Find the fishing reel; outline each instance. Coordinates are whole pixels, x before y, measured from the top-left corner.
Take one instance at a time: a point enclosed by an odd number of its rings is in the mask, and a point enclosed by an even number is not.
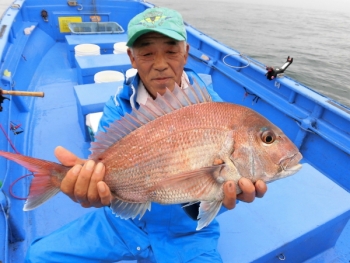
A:
[[[279,68],[267,67],[266,66],[267,73],[264,75],[268,78],[267,79],[271,80],[275,79],[278,75],[282,74],[292,63],[293,62],[293,58],[290,58],[288,55],[287,60],[283,66]]]

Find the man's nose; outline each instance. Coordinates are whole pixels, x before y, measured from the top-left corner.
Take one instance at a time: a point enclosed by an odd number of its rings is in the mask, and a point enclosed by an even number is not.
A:
[[[167,63],[166,59],[163,54],[158,54],[155,56],[154,63],[154,68],[159,71],[164,71],[167,67],[168,66]]]

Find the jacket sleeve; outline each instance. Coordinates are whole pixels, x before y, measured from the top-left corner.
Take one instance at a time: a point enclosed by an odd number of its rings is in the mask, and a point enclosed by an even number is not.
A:
[[[209,94],[214,102],[223,102],[223,101],[219,95],[214,91],[213,86],[212,84],[207,86],[207,90]]]
[[[192,70],[192,74],[195,74],[193,75],[198,76],[206,87],[209,94],[214,102],[223,102],[223,101],[219,95],[215,92],[213,86],[212,79],[211,75],[205,74],[200,74],[196,75]]]

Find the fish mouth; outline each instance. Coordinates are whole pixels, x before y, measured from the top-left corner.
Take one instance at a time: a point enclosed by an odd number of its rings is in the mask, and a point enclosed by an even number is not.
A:
[[[303,157],[300,152],[298,152],[289,157],[288,157],[280,161],[279,165],[280,167],[280,171],[277,175],[277,178],[282,178],[293,174],[299,171],[302,167],[303,166],[299,163],[300,161]]]
[[[278,178],[282,178],[296,173],[297,172],[302,168],[302,164],[299,164],[299,163],[291,167],[286,168],[282,168],[282,169],[277,175]]]
[[[300,161],[303,157],[300,152],[298,152],[289,157],[282,159],[279,164],[280,166],[282,171],[285,170],[289,170],[293,168],[293,167],[298,165]]]
[[[285,178],[294,174],[298,172],[302,167],[302,165],[298,163],[299,164],[297,164],[293,166],[283,170],[276,174],[274,177],[270,178],[266,181],[265,182],[269,184],[270,183],[280,179]]]

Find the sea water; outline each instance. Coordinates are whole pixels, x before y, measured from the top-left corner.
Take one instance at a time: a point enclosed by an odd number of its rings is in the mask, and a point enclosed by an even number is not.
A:
[[[337,11],[313,9],[301,6],[295,7],[287,7],[262,4],[253,4],[228,0],[203,1],[193,0],[179,0],[175,1],[169,0],[156,0],[151,2],[157,5],[176,9],[183,15],[184,20],[204,33],[232,48],[268,66],[279,67],[285,63],[288,56],[295,58],[293,64],[286,70],[286,75],[302,83],[312,89],[350,107],[350,9]]]

